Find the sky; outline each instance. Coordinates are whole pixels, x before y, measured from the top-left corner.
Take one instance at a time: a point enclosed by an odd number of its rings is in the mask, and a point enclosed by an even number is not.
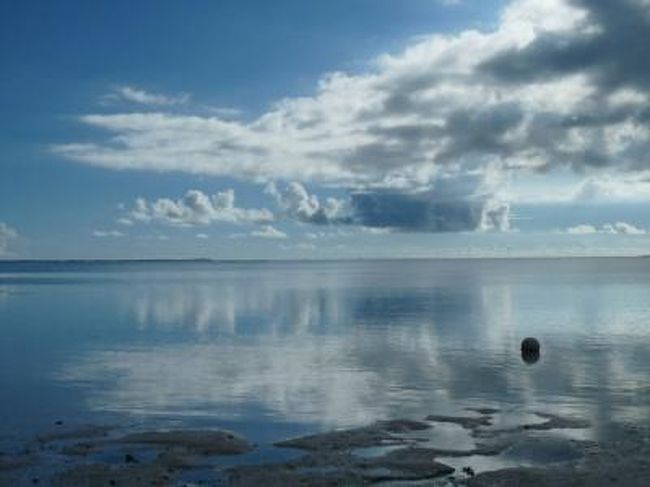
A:
[[[318,258],[633,255],[650,254],[650,62],[647,55],[650,32],[650,0],[286,0],[237,0],[45,1],[0,2],[0,258],[72,259],[79,258]]]

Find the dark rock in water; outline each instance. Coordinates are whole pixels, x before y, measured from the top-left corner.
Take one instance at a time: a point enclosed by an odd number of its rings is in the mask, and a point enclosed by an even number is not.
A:
[[[475,472],[471,467],[467,466],[465,467],[463,467],[462,471],[467,475],[470,477],[474,477],[475,476]]]
[[[538,352],[532,352],[522,351],[522,360],[528,365],[532,365],[538,362],[540,358],[540,353]]]
[[[535,338],[531,337],[527,337],[522,341],[521,346],[522,353],[523,351],[534,352],[534,351],[539,352],[540,348],[540,344],[538,340]]]
[[[138,460],[131,454],[126,453],[124,459],[125,463],[138,463]]]
[[[522,360],[527,364],[531,365],[539,361],[540,355],[540,344],[537,339],[532,337],[528,337],[523,340],[521,344],[521,350]]]

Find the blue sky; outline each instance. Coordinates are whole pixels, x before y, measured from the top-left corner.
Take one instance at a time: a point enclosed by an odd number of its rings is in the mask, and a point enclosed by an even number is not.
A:
[[[7,258],[145,258],[150,257],[285,258],[490,255],[647,254],[650,225],[649,125],[650,64],[643,56],[650,23],[650,6],[645,0],[438,0],[261,1],[85,1],[2,2],[0,8],[0,256]]]

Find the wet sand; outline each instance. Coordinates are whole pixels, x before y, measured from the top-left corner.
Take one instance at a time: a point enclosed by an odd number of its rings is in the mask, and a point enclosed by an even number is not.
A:
[[[246,462],[246,455],[256,449],[256,445],[233,432],[218,430],[187,430],[128,431],[101,425],[56,425],[15,451],[0,453],[0,485],[50,485],[58,487],[115,485],[132,486],[228,485],[232,486],[351,485],[411,485],[468,486],[647,485],[650,480],[650,428],[618,424],[611,440],[601,443],[573,438],[559,433],[587,430],[592,426],[581,418],[562,417],[542,412],[530,414],[530,420],[501,427],[509,413],[489,408],[465,410],[458,416],[431,415],[421,420],[404,419],[380,421],[367,426],[327,432],[278,441],[273,447],[297,453],[293,459],[271,463]],[[437,431],[451,426],[464,431],[472,441],[472,447],[459,449],[453,444],[441,445],[432,440]],[[492,458],[496,466],[510,464],[510,468],[486,468],[478,461]]]

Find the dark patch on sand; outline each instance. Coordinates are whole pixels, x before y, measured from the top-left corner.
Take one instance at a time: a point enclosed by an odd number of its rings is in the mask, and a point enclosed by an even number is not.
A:
[[[594,442],[574,442],[573,444],[580,453],[579,459],[543,468],[514,468],[482,473],[467,482],[467,486],[476,487],[498,486],[505,487],[527,486],[536,487],[592,486],[596,487],[616,485],[635,487],[646,487],[650,481],[650,427],[622,426],[617,435],[617,439],[599,444]]]
[[[543,412],[535,412],[536,415],[547,420],[541,423],[527,424],[520,425],[515,427],[491,432],[492,434],[507,433],[514,433],[526,431],[546,431],[560,429],[585,429],[591,426],[590,422],[581,418],[565,417]]]
[[[87,439],[92,438],[107,437],[112,428],[105,426],[88,425],[86,426],[80,426],[72,428],[62,427],[62,426],[53,431],[40,435],[36,439],[38,442],[45,443],[56,441],[79,439]]]
[[[23,468],[28,466],[34,463],[34,457],[30,455],[16,455],[18,456],[10,455],[0,454],[0,471],[5,471]]]
[[[374,481],[399,480],[422,480],[450,474],[454,472],[453,468],[435,461],[437,453],[434,449],[411,447],[391,451],[380,457],[366,461],[364,466],[370,470],[365,477]]]
[[[150,445],[168,447],[180,447],[192,452],[207,455],[234,455],[246,453],[253,450],[253,446],[246,440],[241,437],[229,432],[223,431],[185,430],[175,430],[173,431],[155,431],[130,434],[116,440],[116,443]]]
[[[85,427],[39,436],[40,451],[12,456],[0,454],[0,485],[21,485],[30,480],[32,470],[56,462],[57,472],[41,479],[43,484],[58,487],[113,485],[131,487],[177,485],[185,475],[204,475],[205,483],[241,487],[262,485],[266,487],[299,485],[322,486],[350,486],[384,482],[399,485],[436,479],[455,485],[482,486],[519,486],[618,485],[645,486],[650,478],[650,428],[622,427],[616,441],[603,444],[559,438],[548,431],[558,429],[586,428],[590,423],[578,418],[568,418],[546,413],[535,413],[545,421],[501,430],[486,428],[496,410],[482,408],[471,410],[481,417],[430,415],[426,421],[400,420],[380,421],[365,427],[327,432],[278,442],[277,446],[304,450],[303,457],[278,463],[234,466],[225,470],[217,470],[214,456],[243,454],[252,450],[254,446],[243,438],[227,431],[203,430],[148,431],[119,435],[103,427]],[[436,426],[436,422],[457,424],[471,431],[472,438],[482,438],[473,449],[464,451],[426,447],[427,434],[417,434]],[[511,468],[475,474],[470,457],[498,455],[515,461],[509,465],[531,464],[541,459],[544,468]],[[365,457],[359,449],[379,447],[376,456]],[[459,469],[458,477],[452,477],[453,468],[437,460],[443,457]],[[468,458],[459,464],[451,458]]]
[[[425,419],[428,421],[443,423],[451,423],[459,425],[463,428],[473,430],[483,426],[490,426],[492,423],[491,418],[487,416],[475,417],[454,416],[436,415],[430,415]]]
[[[138,487],[166,486],[170,484],[170,477],[166,469],[160,465],[135,465],[127,467],[113,467],[102,464],[79,465],[67,471],[56,477],[52,483],[52,487],[90,487],[105,486]]]
[[[397,435],[417,431],[421,431],[431,428],[430,424],[421,421],[403,420],[392,420],[388,421],[381,421],[369,426],[344,430],[333,431],[286,440],[275,443],[276,446],[293,448],[311,451],[347,450],[377,446],[384,446],[412,444],[415,440],[411,438],[407,438]]]
[[[85,441],[63,446],[60,450],[62,454],[72,456],[84,456],[101,451],[101,447],[97,444],[92,442]]]
[[[417,481],[431,479],[453,473],[453,468],[435,461],[435,451],[424,448],[406,448],[392,451],[376,458],[368,459],[360,458],[350,453],[342,451],[313,454],[309,454],[297,460],[282,463],[234,467],[228,470],[228,484],[237,487],[248,487],[263,485],[267,487],[294,485],[326,486],[363,485],[370,483],[391,481],[398,482]]]
[[[471,408],[465,408],[466,411],[474,412],[485,416],[491,416],[500,412],[501,412],[501,410],[496,408],[485,407],[473,408],[469,407]]]

